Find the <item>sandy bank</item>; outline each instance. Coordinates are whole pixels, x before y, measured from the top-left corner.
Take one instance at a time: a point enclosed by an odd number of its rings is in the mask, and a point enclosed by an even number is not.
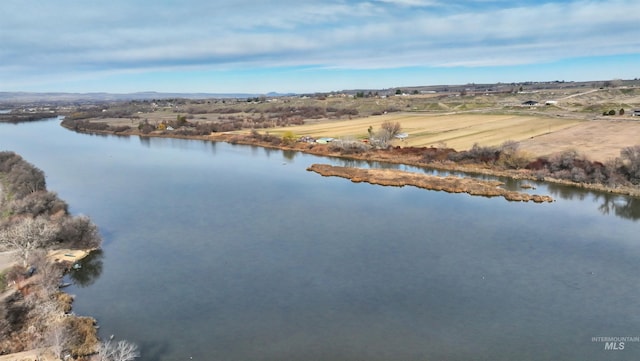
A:
[[[58,250],[53,250],[48,253],[47,256],[51,261],[56,262],[74,263],[79,261],[88,256],[93,250],[89,249],[85,250],[63,249],[56,249]]]

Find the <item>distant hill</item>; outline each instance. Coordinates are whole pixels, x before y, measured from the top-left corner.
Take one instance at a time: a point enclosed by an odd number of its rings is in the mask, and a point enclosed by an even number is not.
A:
[[[286,96],[292,94],[283,94],[272,92],[265,94],[231,93],[173,93],[151,92],[142,92],[122,94],[106,93],[60,93],[56,92],[44,93],[18,92],[0,92],[0,103],[24,103],[47,102],[51,103],[62,102],[94,102],[115,101],[138,100],[169,99],[177,98],[186,99],[201,99],[224,98],[247,98],[265,96],[271,97]]]

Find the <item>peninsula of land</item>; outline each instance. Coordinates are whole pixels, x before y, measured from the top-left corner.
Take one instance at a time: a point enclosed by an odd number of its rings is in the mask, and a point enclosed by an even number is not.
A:
[[[348,179],[356,183],[363,182],[386,186],[413,186],[429,190],[444,191],[450,193],[466,193],[470,195],[493,197],[499,196],[511,201],[532,201],[538,203],[554,201],[550,196],[534,195],[521,192],[509,191],[501,188],[502,182],[450,176],[443,177],[402,171],[391,169],[369,169],[335,166],[324,164],[313,164],[306,170],[315,172],[323,176],[334,176]]]

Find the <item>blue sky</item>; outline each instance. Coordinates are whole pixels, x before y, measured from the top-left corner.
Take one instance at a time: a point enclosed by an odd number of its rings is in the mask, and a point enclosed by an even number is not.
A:
[[[231,93],[306,92],[444,84],[562,80],[566,81],[624,79],[640,77],[640,0],[577,1],[481,0],[329,0],[325,1],[289,0],[256,1],[236,0],[1,0],[0,8],[0,91],[125,92],[149,91]]]

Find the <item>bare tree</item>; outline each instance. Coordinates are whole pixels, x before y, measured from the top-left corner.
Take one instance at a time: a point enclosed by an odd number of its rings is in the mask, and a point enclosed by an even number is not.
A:
[[[630,147],[626,147],[621,150],[621,158],[625,168],[628,174],[629,179],[632,183],[636,184],[640,182],[640,145]]]
[[[381,124],[381,128],[377,132],[373,133],[371,127],[368,130],[370,137],[369,141],[372,146],[378,148],[385,149],[389,147],[390,141],[402,130],[400,123],[398,122],[393,123],[389,121],[386,121]]]
[[[13,166],[7,176],[7,180],[10,185],[11,191],[20,197],[24,196],[30,193],[46,189],[46,185],[44,172],[31,164],[21,159],[21,162]]]
[[[58,227],[43,217],[29,218],[31,217],[24,217],[12,223],[6,228],[0,231],[0,246],[10,249],[17,250],[19,259],[22,260],[24,267],[28,266],[29,255],[35,250],[43,247],[53,240],[58,232]]]
[[[27,215],[36,216],[46,214],[53,214],[60,212],[67,213],[68,207],[66,203],[58,198],[56,193],[40,190],[42,191],[32,192],[21,198],[16,198],[7,203],[7,210],[13,215],[19,215],[23,214]]]
[[[124,340],[119,341],[114,344],[110,340],[101,343],[98,350],[98,361],[131,361],[140,356],[137,345],[128,341]]]
[[[63,241],[69,248],[88,249],[97,248],[101,242],[101,238],[95,224],[86,216],[80,215],[82,216],[70,217],[65,218],[61,225],[60,230],[57,236],[59,240]]]
[[[63,322],[57,322],[57,323],[50,325],[46,338],[46,346],[50,347],[51,350],[58,359],[62,360],[64,356],[63,357],[63,353],[67,346],[69,339],[69,331],[67,325]]]
[[[399,134],[402,129],[401,124],[398,122],[394,122],[386,121],[381,124],[381,130],[383,130],[387,132],[390,139]]]
[[[35,271],[35,272],[40,278],[38,282],[43,292],[43,297],[50,298],[59,291],[60,281],[62,279],[64,272],[64,265],[54,262],[50,262],[47,258],[47,252],[42,249],[36,249],[31,253],[27,262]]]

